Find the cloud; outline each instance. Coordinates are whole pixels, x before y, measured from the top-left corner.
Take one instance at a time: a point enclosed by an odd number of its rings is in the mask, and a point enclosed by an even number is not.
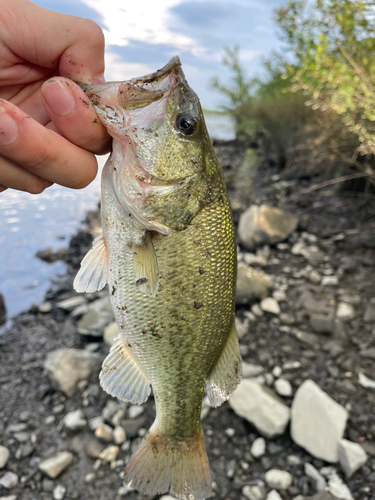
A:
[[[124,61],[122,55],[107,51],[105,57],[105,61],[106,65],[105,74],[106,81],[121,81],[130,79],[141,76],[146,75],[156,70],[150,67],[146,64],[133,62],[128,62]]]

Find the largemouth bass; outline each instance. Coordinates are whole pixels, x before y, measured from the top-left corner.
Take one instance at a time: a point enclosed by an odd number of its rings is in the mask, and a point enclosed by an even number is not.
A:
[[[126,81],[85,87],[85,92],[93,103],[100,119],[113,138],[113,148],[102,174],[102,235],[94,240],[93,247],[84,258],[74,283],[75,289],[80,292],[93,292],[102,288],[108,282],[111,303],[121,334],[103,364],[99,379],[104,390],[121,400],[139,404],[146,401],[152,388],[156,405],[156,419],[125,469],[124,480],[145,495],[155,495],[169,491],[180,499],[203,500],[211,495],[211,480],[200,420],[202,398],[205,385],[210,402],[214,407],[221,405],[231,394],[241,379],[241,362],[234,318],[234,303],[236,276],[236,246],[231,212],[223,174],[207,132],[199,100],[186,81],[179,58],[175,57],[165,67],[151,75]]]

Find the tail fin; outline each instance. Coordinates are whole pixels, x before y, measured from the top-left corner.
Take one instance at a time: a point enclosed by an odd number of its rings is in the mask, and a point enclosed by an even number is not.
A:
[[[183,441],[175,441],[159,433],[155,423],[144,438],[141,444],[132,457],[124,472],[124,481],[136,489],[142,494],[148,496],[155,496],[169,491],[180,500],[203,500],[211,496],[211,488],[212,484],[207,456],[205,450],[202,430],[196,437]]]

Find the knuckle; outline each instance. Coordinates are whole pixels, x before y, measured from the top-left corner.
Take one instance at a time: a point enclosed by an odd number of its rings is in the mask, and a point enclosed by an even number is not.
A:
[[[27,185],[25,189],[25,191],[31,194],[36,194],[34,195],[40,194],[48,187],[52,184],[50,183],[49,183],[40,178],[35,178],[31,180],[30,180]]]
[[[83,22],[83,26],[85,30],[86,30],[90,37],[92,42],[95,42],[104,46],[104,34],[102,30],[99,25],[95,22],[89,19],[84,19]]]

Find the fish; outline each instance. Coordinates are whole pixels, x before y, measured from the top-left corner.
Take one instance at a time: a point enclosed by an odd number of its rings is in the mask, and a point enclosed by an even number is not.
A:
[[[74,281],[76,292],[95,292],[108,284],[111,303],[120,333],[104,362],[99,377],[102,388],[113,397],[136,404],[143,404],[153,391],[156,409],[155,420],[125,468],[124,481],[144,495],[150,496],[168,492],[183,500],[203,500],[212,494],[212,483],[200,418],[204,389],[212,406],[217,407],[227,400],[241,380],[242,366],[235,321],[234,303],[237,271],[235,235],[231,210],[224,177],[207,131],[199,99],[187,83],[179,57],[174,57],[161,69],[149,75],[121,82],[83,86],[101,121],[113,138],[112,151],[102,171],[101,198],[102,234],[95,239]]]

